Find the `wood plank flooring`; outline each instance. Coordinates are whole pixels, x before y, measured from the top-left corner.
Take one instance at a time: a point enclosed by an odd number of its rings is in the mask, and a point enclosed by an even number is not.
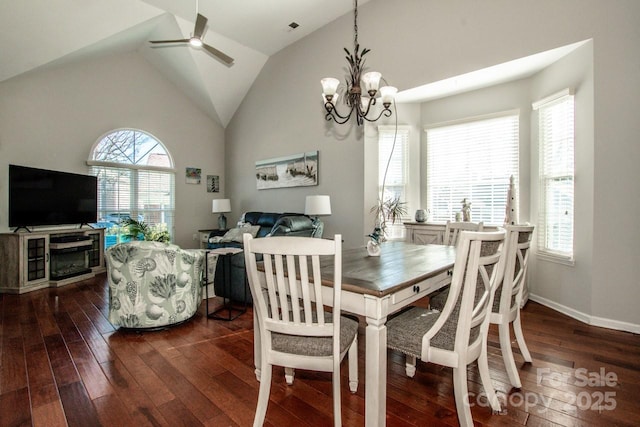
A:
[[[183,325],[159,332],[131,333],[116,331],[107,320],[108,296],[105,274],[79,283],[56,289],[46,289],[22,295],[0,294],[0,426],[252,426],[258,391],[253,365],[252,312],[248,312],[232,322],[206,319],[203,304],[193,320]],[[533,365],[525,364],[515,346],[516,360],[521,366],[522,390],[511,389],[503,366],[496,328],[490,330],[489,358],[492,378],[507,414],[492,415],[483,398],[477,368],[471,365],[469,372],[473,420],[477,426],[640,426],[640,336],[586,325],[530,301],[522,313],[525,335],[534,360]],[[404,376],[404,357],[389,350],[387,414],[387,426],[457,426],[451,369],[419,363],[415,379]],[[294,386],[285,385],[282,369],[275,369],[266,425],[271,426],[332,426],[331,378],[329,374],[297,371]],[[343,364],[342,399],[343,425],[364,426],[364,322],[360,320],[360,385],[357,394],[348,393],[346,363]]]

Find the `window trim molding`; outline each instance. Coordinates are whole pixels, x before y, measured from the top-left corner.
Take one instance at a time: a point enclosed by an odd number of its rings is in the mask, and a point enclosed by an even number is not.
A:
[[[567,88],[532,103],[532,107],[534,111],[538,110],[542,107],[546,105],[562,98],[566,96],[574,96],[575,94],[573,88]]]
[[[539,242],[536,246],[536,250],[537,258],[544,261],[570,266],[575,266],[575,257],[576,253],[575,240],[575,211],[574,209],[572,222],[573,222],[572,250],[570,255],[549,250]],[[540,115],[539,110],[569,97],[573,98],[573,105],[574,123],[575,121],[575,94],[573,88],[568,87],[532,103],[532,108],[536,115],[537,126],[540,127]],[[574,169],[572,177],[573,187],[574,185],[573,200],[575,205],[575,184],[576,180],[575,165],[575,126],[573,132]],[[541,239],[540,233],[546,233],[538,223],[536,230],[536,234],[538,234],[538,239]],[[538,204],[538,211],[540,217],[540,206],[542,195],[542,189],[540,189]],[[538,135],[538,152],[542,149],[540,135]],[[541,154],[538,154],[538,169],[540,169],[542,160]],[[538,172],[538,180],[541,180],[540,172]]]
[[[109,162],[92,160],[87,160],[86,163],[89,166],[98,166],[114,168],[123,168],[139,170],[147,170],[165,172],[171,172],[175,173],[177,169],[170,167],[153,166],[145,165],[136,165],[128,163]]]
[[[424,132],[437,128],[459,125],[477,121],[494,119],[503,117],[516,115],[516,116],[520,117],[521,110],[518,108],[516,109],[506,110],[498,112],[466,117],[463,118],[440,122],[426,124],[423,128]]]

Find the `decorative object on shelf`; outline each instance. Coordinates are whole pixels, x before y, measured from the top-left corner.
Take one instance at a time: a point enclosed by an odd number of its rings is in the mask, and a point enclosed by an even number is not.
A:
[[[366,248],[369,256],[380,256],[381,250],[380,244],[382,243],[383,235],[382,231],[379,227],[375,227],[373,232],[367,236],[371,238],[367,243]]]
[[[219,176],[217,175],[207,175],[207,192],[219,192],[220,188],[219,181]]]
[[[456,212],[455,215],[455,222],[461,222],[462,220],[462,212]]]
[[[427,214],[426,210],[422,209],[418,209],[417,211],[416,209],[415,218],[416,222],[425,222],[427,219]]]
[[[470,222],[471,220],[471,202],[466,198],[464,198],[461,203],[462,203],[462,218],[464,222]]]
[[[224,213],[231,212],[230,199],[214,199],[212,202],[212,213],[219,213],[218,222],[218,229],[227,229],[227,220]]]
[[[201,168],[187,167],[185,171],[185,176],[187,185],[188,184],[200,184],[201,180]]]
[[[315,216],[313,220],[313,225],[315,229],[319,225],[319,216],[324,215],[331,215],[331,211],[330,196],[326,195],[311,195],[306,197],[304,214],[312,217]]]
[[[287,156],[256,161],[255,166],[256,188],[259,190],[287,187],[306,186],[313,186],[318,184],[318,150]]]
[[[514,225],[518,224],[519,220],[518,215],[518,204],[515,186],[515,179],[513,175],[511,175],[507,197],[504,225]]]
[[[366,48],[360,49],[358,41],[358,28],[357,21],[358,15],[357,0],[355,0],[354,17],[354,53],[345,48],[346,58],[349,63],[349,74],[346,78],[346,88],[343,98],[349,110],[344,116],[338,112],[336,105],[340,95],[338,91],[340,81],[335,78],[325,78],[321,80],[323,91],[324,106],[326,111],[325,117],[327,121],[334,121],[339,124],[344,124],[355,114],[357,125],[362,125],[365,121],[374,122],[384,115],[389,118],[392,113],[390,107],[394,100],[397,88],[390,86],[379,87],[381,73],[373,71],[363,74],[364,64],[364,56],[371,50]],[[378,92],[381,97],[383,109],[376,117],[371,107],[376,105]],[[362,94],[363,88],[366,93]],[[369,116],[370,111],[373,115]]]

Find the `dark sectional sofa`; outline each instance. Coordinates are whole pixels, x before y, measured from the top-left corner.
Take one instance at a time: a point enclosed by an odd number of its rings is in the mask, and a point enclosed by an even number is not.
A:
[[[287,236],[322,237],[323,224],[320,220],[315,223],[309,216],[299,213],[246,212],[241,219],[242,223],[260,226],[255,238],[263,238],[269,236]],[[252,302],[251,294],[246,279],[245,271],[244,253],[239,253],[231,257],[230,288],[230,293],[225,292],[224,275],[224,262],[221,258],[216,267],[215,288],[216,296],[224,296],[236,302]],[[212,249],[224,247],[233,247],[242,248],[242,242],[228,242],[208,243],[208,248]]]

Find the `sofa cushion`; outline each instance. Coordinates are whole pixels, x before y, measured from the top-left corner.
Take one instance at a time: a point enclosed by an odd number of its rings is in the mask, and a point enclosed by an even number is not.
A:
[[[283,216],[278,219],[273,228],[270,234],[273,236],[283,235],[308,237],[312,236],[314,229],[313,221],[309,217],[301,215],[297,215],[295,216]]]

